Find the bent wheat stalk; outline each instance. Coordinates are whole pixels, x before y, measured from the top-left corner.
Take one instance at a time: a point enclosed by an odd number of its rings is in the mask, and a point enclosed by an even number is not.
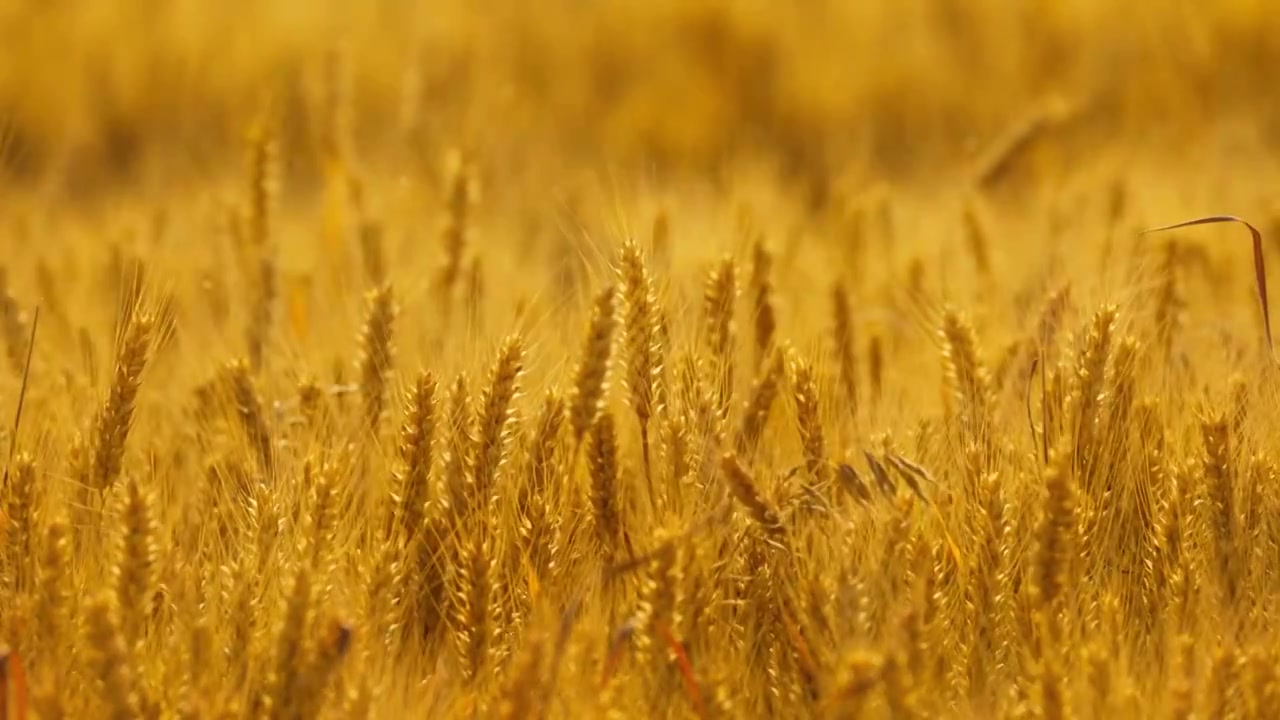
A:
[[[1256,284],[1263,315],[1265,335],[1269,352],[1274,360],[1274,347],[1271,329],[1264,255],[1262,248],[1262,234],[1255,226],[1239,217],[1228,215],[1219,215],[1199,218],[1144,230],[1138,234],[1144,235],[1199,225],[1225,223],[1238,223],[1244,225],[1250,232],[1252,239],[1253,260]]]
[[[32,358],[38,325],[40,309],[37,305],[33,315],[21,384],[17,401],[15,416],[10,435],[8,460],[3,475],[2,486],[8,486],[9,472],[17,446],[18,432],[21,425],[22,415],[30,378]],[[0,514],[0,521],[3,521],[3,514]]]

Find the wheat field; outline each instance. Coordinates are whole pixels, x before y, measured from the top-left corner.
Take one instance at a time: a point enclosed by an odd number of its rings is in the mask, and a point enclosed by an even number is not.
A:
[[[672,0],[303,3],[2,0],[0,13],[0,403],[0,720],[67,718],[1267,718],[1280,716],[1280,394],[1263,265],[1280,251],[1280,103],[1272,91],[1280,54],[1273,3],[919,2]],[[1222,214],[1249,220],[1149,231]]]

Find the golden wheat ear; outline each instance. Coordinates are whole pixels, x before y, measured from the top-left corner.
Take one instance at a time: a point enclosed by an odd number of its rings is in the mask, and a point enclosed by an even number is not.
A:
[[[1144,230],[1138,234],[1143,235],[1199,225],[1225,223],[1238,223],[1244,225],[1251,233],[1256,284],[1263,314],[1264,328],[1268,349],[1274,360],[1274,348],[1271,329],[1264,255],[1262,247],[1262,234],[1254,225],[1238,217],[1229,215],[1219,215],[1199,218]]]

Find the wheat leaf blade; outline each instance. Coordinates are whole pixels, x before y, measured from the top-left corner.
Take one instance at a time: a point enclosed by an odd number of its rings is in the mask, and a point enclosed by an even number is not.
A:
[[[1177,223],[1151,228],[1141,231],[1140,235],[1144,235],[1201,225],[1228,223],[1236,223],[1244,225],[1251,233],[1255,280],[1263,314],[1265,334],[1269,353],[1274,354],[1269,308],[1265,262],[1262,246],[1262,233],[1253,225],[1240,217],[1229,215],[1216,215],[1203,217]]]

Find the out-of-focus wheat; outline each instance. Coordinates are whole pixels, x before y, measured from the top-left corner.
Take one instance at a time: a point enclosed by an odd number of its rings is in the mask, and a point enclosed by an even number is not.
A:
[[[1228,206],[1262,219],[1258,261],[1278,248],[1274,122],[1263,96],[1280,57],[1264,3],[1218,3],[1189,11],[1072,0],[1029,14],[984,1],[970,4],[649,2],[500,4],[167,4],[88,1],[7,12],[0,82],[0,427],[0,705],[4,718],[745,717],[918,718],[1271,717],[1280,697],[1276,367],[1266,344],[1265,274],[1208,227],[1139,235],[1200,205]]]

